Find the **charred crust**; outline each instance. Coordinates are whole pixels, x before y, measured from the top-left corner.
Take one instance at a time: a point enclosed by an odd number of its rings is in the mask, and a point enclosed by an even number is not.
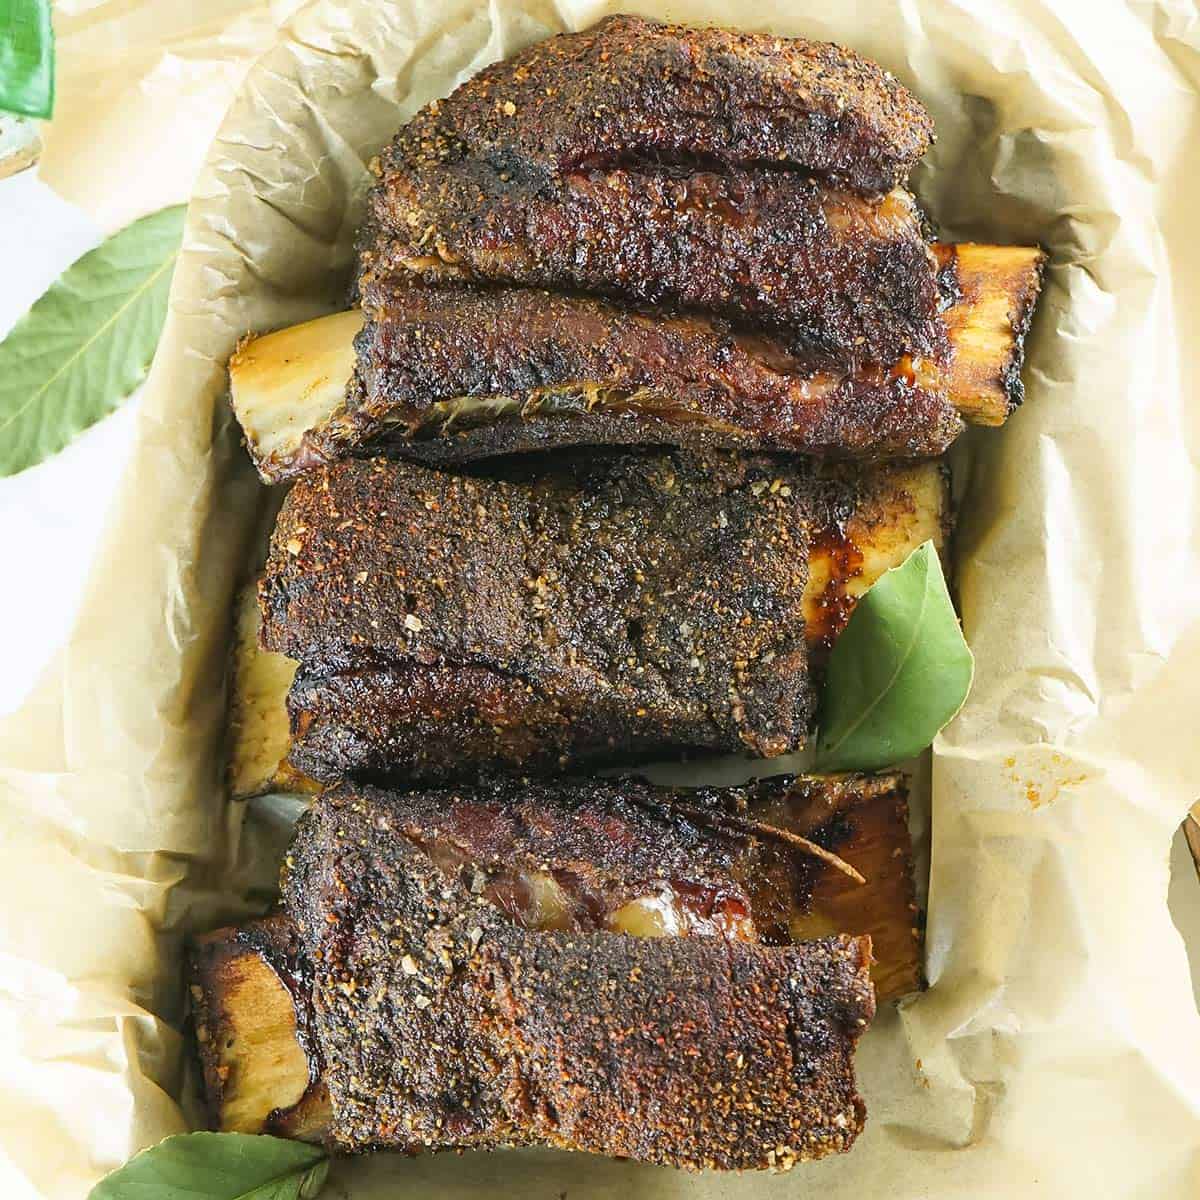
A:
[[[1034,271],[1030,274],[1027,286],[1014,300],[1011,314],[1012,334],[1012,350],[1001,376],[1001,386],[1007,398],[1009,415],[1024,402],[1025,388],[1022,376],[1026,341],[1033,319],[1044,278],[1048,256],[1043,250]]]
[[[593,458],[563,458],[549,475],[513,469],[509,478],[454,475],[386,461],[347,462],[309,474],[293,488],[281,511],[260,593],[263,645],[301,661],[291,690],[292,764],[319,779],[402,771],[427,782],[469,776],[484,768],[556,773],[575,763],[645,759],[666,749],[743,750],[770,757],[802,744],[811,713],[803,619],[807,553],[803,471],[773,460],[641,451]]]
[[[228,947],[216,936],[197,940],[187,947],[185,958],[191,1021],[195,1036],[196,1051],[202,1074],[206,1118],[210,1129],[218,1129],[224,1100],[226,1079],[214,1049],[227,1019],[216,999],[223,993],[213,985],[221,960],[228,957]]]
[[[728,166],[761,162],[823,173],[869,193],[886,191],[905,176],[933,141],[932,121],[923,107],[892,75],[851,51],[829,43],[667,24],[618,14],[582,32],[552,37],[478,73],[447,98],[423,108],[382,160],[384,176],[397,159],[434,165],[476,155],[504,169],[521,162],[552,172],[598,166],[632,154],[658,159],[683,153],[706,156]]]
[[[906,353],[940,356],[946,353],[933,260],[912,197],[898,190],[874,201],[770,169],[680,176],[622,168],[571,176],[549,185],[542,180],[519,182],[507,173],[476,183],[459,166],[394,174],[374,193],[379,239],[362,261],[364,294],[372,277],[409,272],[425,283],[507,283],[594,294],[643,308],[704,313],[856,361],[893,362]]]
[[[777,1168],[849,1148],[862,1124],[862,1103],[854,1087],[851,1050],[874,1013],[869,939],[831,938],[787,948],[762,947],[715,938],[635,939],[604,933],[532,933],[507,923],[492,906],[445,876],[395,825],[396,807],[375,793],[342,789],[320,798],[299,825],[284,883],[285,905],[316,965],[314,1002],[333,1106],[333,1139],[343,1151],[388,1146],[404,1149],[543,1143],[695,1168]]]
[[[930,116],[891,75],[851,52],[826,43],[661,24],[618,15],[580,33],[552,37],[478,73],[449,96],[420,110],[381,156],[359,252],[363,295],[372,276],[408,269],[425,281],[505,282],[601,294],[630,304],[699,311],[788,333],[855,361],[893,362],[907,352],[941,358],[948,348],[939,321],[935,268],[915,201],[897,187],[933,138]]]
[[[963,427],[953,403],[940,388],[918,385],[901,369],[864,365],[849,369],[828,355],[766,332],[747,334],[711,317],[640,312],[591,297],[515,287],[478,288],[460,283],[433,286],[395,272],[364,284],[366,323],[357,338],[357,367],[346,410],[309,447],[313,462],[382,450],[429,463],[465,461],[499,454],[579,444],[676,444],[695,449],[738,448],[865,458],[934,456],[947,448]]]

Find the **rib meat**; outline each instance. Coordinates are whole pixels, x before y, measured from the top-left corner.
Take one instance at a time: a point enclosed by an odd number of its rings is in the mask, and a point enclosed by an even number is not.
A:
[[[871,975],[880,1001],[906,994],[919,985],[919,956],[903,780],[897,775],[775,778],[731,788],[668,789],[631,779],[533,781],[497,778],[465,788],[385,794],[363,789],[355,793],[386,814],[390,836],[408,839],[445,875],[525,929],[583,933],[607,930],[640,937],[712,936],[748,940],[800,941],[838,930],[872,937]],[[211,1128],[324,1141],[331,1117],[312,1005],[312,971],[287,914],[279,913],[200,937],[189,953],[189,982]],[[797,833],[849,860],[866,877],[863,884],[793,840]]]
[[[902,180],[932,142],[932,122],[926,110],[890,73],[853,52],[829,43],[659,23],[635,16],[617,14],[580,33],[551,37],[481,71],[446,98],[426,106],[401,133],[393,156],[428,165],[458,161],[467,155],[501,164],[507,159],[557,173],[617,161],[709,160],[724,167],[757,164],[822,173],[867,192],[886,192]]]
[[[458,462],[513,451],[577,444],[654,444],[739,447],[846,457],[929,456],[943,451],[967,422],[1000,426],[1020,400],[1024,342],[1040,288],[1045,255],[1037,248],[964,244],[936,247],[941,275],[959,299],[943,315],[951,347],[949,362],[904,356],[888,367],[848,367],[823,354],[793,352],[778,336],[749,334],[712,317],[639,314],[601,300],[524,288],[475,289],[464,283],[430,287],[406,273],[371,276],[362,297],[367,307],[245,340],[230,362],[231,399],[259,473],[270,484],[338,458],[390,452],[425,462]]]
[[[507,452],[576,444],[681,444],[696,448],[751,448],[857,457],[925,457],[945,451],[964,426],[940,376],[920,374],[908,359],[891,367],[863,366],[850,370],[821,355],[793,354],[778,339],[734,330],[721,322],[698,316],[667,317],[642,314],[601,301],[531,289],[474,289],[460,284],[431,288],[400,276],[370,282],[362,297],[368,320],[357,340],[357,368],[347,409],[307,439],[307,462],[332,461],[370,446],[397,449],[407,457],[430,462],[464,461]]]
[[[807,913],[814,883],[830,865],[817,851],[835,847],[852,831],[844,813],[898,787],[894,777],[850,777],[832,780],[779,776],[737,787],[670,789],[637,779],[483,780],[464,789],[423,790],[397,794],[358,790],[388,808],[391,829],[416,844],[442,872],[525,928],[591,932],[603,930],[679,936],[714,935],[749,941],[789,942],[791,925]],[[815,838],[811,849],[797,842],[797,836]]]
[[[869,938],[836,937],[781,949],[714,937],[639,939],[610,933],[532,932],[508,922],[491,903],[447,875],[397,827],[396,803],[379,793],[338,791],[320,798],[300,823],[284,879],[284,902],[313,970],[313,1017],[332,1108],[331,1136],[342,1149],[486,1146],[539,1143],[681,1166],[733,1169],[779,1167],[849,1148],[862,1125],[863,1107],[853,1083],[852,1047],[874,1013]]]
[[[430,280],[473,279],[597,292],[627,302],[687,308],[770,326],[859,360],[892,363],[904,353],[945,354],[935,264],[911,196],[893,188],[931,140],[928,114],[882,69],[830,44],[662,25],[634,17],[614,17],[585,32],[553,38],[475,76],[448,98],[422,109],[383,154],[369,215],[377,239],[363,256],[367,271],[406,268]]]
[[[809,539],[808,575],[802,607],[811,667],[819,671],[860,596],[886,571],[898,565],[917,547],[929,539],[943,553],[949,530],[949,500],[944,469],[934,461],[916,464],[859,466],[843,463],[812,467],[805,502]],[[237,643],[231,668],[229,722],[229,777],[231,798],[240,799],[274,791],[316,791],[319,785],[287,765],[292,738],[286,701],[299,664],[293,659],[262,649],[259,644],[260,616],[256,584],[250,583],[236,603]]]
[[[387,774],[425,780],[459,778],[492,768],[553,772],[586,762],[631,760],[691,749],[777,755],[802,745],[811,712],[803,611],[807,558],[803,471],[766,460],[675,452],[560,459],[555,470],[531,477],[514,469],[510,478],[453,476],[405,463],[348,461],[310,473],[296,484],[281,509],[260,591],[263,646],[301,662],[289,696],[293,766],[320,780]]]
[[[488,281],[589,292],[628,303],[703,312],[773,330],[798,354],[817,346],[852,361],[893,362],[908,352],[943,358],[949,350],[941,318],[936,266],[911,195],[898,189],[876,200],[772,169],[688,172],[623,168],[577,172],[549,182],[540,172],[518,174],[473,160],[450,167],[389,171],[375,194],[375,215],[382,233],[361,257],[368,274],[413,273],[426,283]]]

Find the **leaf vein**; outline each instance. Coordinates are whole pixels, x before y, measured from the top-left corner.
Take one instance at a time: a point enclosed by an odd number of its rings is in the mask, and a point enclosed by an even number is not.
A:
[[[129,308],[140,300],[169,267],[173,266],[178,254],[178,249],[174,249],[159,265],[97,329],[21,404],[15,407],[5,419],[0,419],[0,433],[4,432],[16,421],[28,413],[31,407],[39,403],[47,392],[66,372],[70,371],[87,351]]]
[[[909,642],[887,682],[869,704],[865,706],[857,719],[852,721],[837,741],[829,743],[825,750],[826,754],[835,753],[853,733],[857,731],[873,712],[888,696],[911,657],[919,639],[929,598],[929,574],[927,570],[921,601],[921,605],[914,622]]]

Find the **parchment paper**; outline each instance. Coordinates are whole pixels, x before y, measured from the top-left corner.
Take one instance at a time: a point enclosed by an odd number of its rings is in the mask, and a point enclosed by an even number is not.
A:
[[[927,993],[880,1017],[858,1054],[869,1125],[853,1154],[776,1177],[695,1177],[586,1157],[538,1152],[355,1161],[338,1167],[331,1193],[349,1196],[694,1197],[1106,1197],[1171,1200],[1200,1194],[1200,1029],[1182,946],[1166,910],[1169,840],[1198,791],[1200,740],[1193,733],[1200,667],[1198,487],[1200,350],[1200,20],[1193,4],[990,0],[762,0],[750,6],[700,1],[625,9],[842,41],[895,70],[932,108],[940,139],[914,183],[947,237],[1045,244],[1053,263],[1030,347],[1027,403],[1002,432],[974,432],[955,455],[961,501],[957,585],[979,671],[969,704],[933,751]],[[220,748],[230,604],[262,502],[224,405],[224,360],[243,331],[284,325],[341,305],[369,158],[405,116],[479,67],[540,35],[589,23],[609,8],[560,0],[344,0],[305,7],[248,75],[209,154],[196,189],[164,338],[147,389],[137,448],[75,632],[50,678],[0,733],[0,1172],[5,1196],[75,1197],[134,1150],[185,1126],[178,945],[184,935],[260,907],[277,868],[281,829],[224,802]],[[171,139],[163,118],[147,113],[148,139],[129,187],[141,187]],[[128,2],[130,15],[152,23],[151,5]]]

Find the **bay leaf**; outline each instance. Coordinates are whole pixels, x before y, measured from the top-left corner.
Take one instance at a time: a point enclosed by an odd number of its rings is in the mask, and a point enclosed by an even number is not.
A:
[[[152,359],[164,322],[173,268],[181,243],[185,206],[175,206],[137,220],[77,260],[35,303],[0,345],[0,475],[11,475],[30,467],[66,446],[74,436],[116,408],[141,383]]]
[[[91,1192],[88,1200],[309,1200],[319,1194],[328,1172],[328,1157],[321,1147],[271,1136],[234,1133],[198,1132],[173,1136],[145,1150],[100,1181]]]
[[[824,771],[869,770],[893,765],[921,752],[962,707],[971,686],[974,664],[948,592],[936,549],[928,540],[910,554],[903,564],[885,573],[859,600],[846,627],[833,647],[820,704],[814,769]]]
[[[50,0],[0,0],[0,109],[28,116],[47,118],[52,114],[54,102],[54,45]]]

